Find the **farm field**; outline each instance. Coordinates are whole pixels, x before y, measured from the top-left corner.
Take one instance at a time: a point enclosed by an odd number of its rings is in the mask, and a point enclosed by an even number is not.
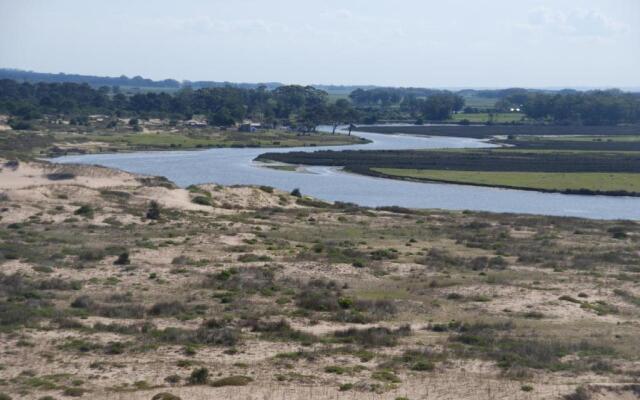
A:
[[[615,192],[620,191],[640,193],[640,173],[602,173],[522,172],[517,171],[506,172],[468,171],[436,170],[377,168],[371,168],[371,171],[382,174],[388,177],[407,178],[419,180],[469,184],[478,185],[563,192],[576,191],[584,189],[594,192]]]
[[[465,101],[465,105],[471,107],[481,109],[490,109],[494,108],[496,103],[500,99],[496,98],[474,96],[470,96],[466,95],[468,96],[463,96]]]
[[[443,169],[473,171],[517,171],[540,172],[617,172],[640,173],[640,154],[633,152],[618,153],[612,152],[550,151],[534,151],[503,149],[463,150],[452,149],[448,150],[362,150],[302,152],[276,153],[261,154],[257,159],[278,161],[293,164],[336,166],[344,166],[351,170],[362,168],[404,168],[438,170]]]
[[[495,123],[502,123],[521,122],[525,119],[525,115],[521,113],[497,113],[493,114],[493,118],[491,119],[488,113],[457,113],[452,115],[451,119],[448,121],[455,122],[459,122],[465,120],[469,121],[471,123],[485,123],[491,120]]]

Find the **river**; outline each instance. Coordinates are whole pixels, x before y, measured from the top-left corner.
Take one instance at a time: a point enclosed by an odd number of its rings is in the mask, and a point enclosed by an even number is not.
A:
[[[49,161],[60,163],[95,164],[136,173],[164,176],[181,186],[202,183],[266,185],[289,191],[298,187],[303,194],[325,200],[350,202],[366,206],[397,206],[419,208],[521,213],[580,217],[598,219],[627,219],[640,220],[640,197],[622,197],[571,195],[463,185],[413,182],[370,177],[344,172],[338,168],[314,166],[306,167],[303,172],[274,170],[252,160],[260,154],[267,152],[278,152],[357,149],[380,150],[443,148],[476,148],[493,146],[487,142],[470,138],[424,137],[357,132],[358,136],[371,140],[368,144],[322,147],[270,148],[217,148],[193,151],[163,151],[62,156]]]

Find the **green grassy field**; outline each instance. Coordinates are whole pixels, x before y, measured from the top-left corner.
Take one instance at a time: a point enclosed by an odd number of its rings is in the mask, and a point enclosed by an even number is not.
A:
[[[571,173],[555,172],[551,173],[527,172],[506,172],[431,170],[385,168],[373,168],[370,170],[391,176],[423,180],[444,181],[479,185],[496,186],[542,190],[560,191],[586,189],[596,191],[617,191],[640,192],[640,174],[634,173]]]
[[[465,119],[472,123],[485,123],[489,121],[489,113],[461,113],[459,114],[453,114],[450,121],[455,122],[459,122]],[[522,113],[495,113],[493,119],[493,123],[502,123],[519,122],[526,116]]]
[[[496,105],[494,104],[500,99],[496,98],[487,98],[476,96],[464,96],[465,102],[465,106],[482,109],[492,108]]]

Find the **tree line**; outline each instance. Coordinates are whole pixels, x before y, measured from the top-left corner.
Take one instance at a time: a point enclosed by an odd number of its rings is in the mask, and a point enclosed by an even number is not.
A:
[[[418,88],[375,88],[366,90],[362,89],[357,89],[351,92],[349,97],[355,106],[366,109],[370,112],[380,112],[390,108],[398,108],[399,111],[413,118],[423,118],[427,120],[441,121],[450,118],[451,114],[463,109],[465,102],[463,97],[450,91]]]
[[[117,86],[95,88],[85,83],[33,83],[4,79],[0,83],[0,112],[9,114],[20,121],[28,121],[44,115],[65,115],[78,122],[90,114],[104,114],[116,117],[153,117],[181,120],[191,119],[195,115],[204,115],[209,124],[217,126],[230,126],[247,118],[267,125],[284,124],[312,131],[318,124],[375,123],[382,120],[444,121],[454,113],[464,109],[465,97],[451,91],[414,88],[386,88],[356,89],[347,97],[332,101],[327,92],[311,86],[285,85],[272,88],[262,85],[252,88],[229,86],[198,88],[187,87],[171,92],[146,92],[131,94],[122,93]],[[531,120],[570,125],[614,125],[622,123],[637,123],[640,119],[640,94],[616,90],[579,92],[575,91],[545,92],[522,89],[505,89],[502,97],[496,104],[496,109],[520,108]]]
[[[67,83],[32,83],[9,80],[0,80],[0,111],[25,121],[39,118],[43,115],[60,115],[75,117],[93,114],[104,114],[116,117],[154,117],[181,120],[191,119],[195,115],[204,115],[209,124],[219,126],[229,126],[248,118],[268,124],[284,123],[310,130],[323,123],[339,124],[355,122],[359,116],[349,101],[343,99],[330,103],[327,93],[309,86],[289,85],[269,90],[263,86],[252,89],[227,86],[198,89],[186,88],[173,93],[159,92],[150,92],[127,95],[106,86],[95,89],[87,84]]]
[[[640,122],[640,93],[626,93],[616,89],[614,90],[596,90],[583,92],[571,91],[565,91],[553,93],[537,92],[513,93],[503,99],[496,104],[497,108],[507,109],[514,106],[519,107],[529,118],[540,121],[550,121],[560,124],[589,125],[614,125],[622,123],[635,123]]]

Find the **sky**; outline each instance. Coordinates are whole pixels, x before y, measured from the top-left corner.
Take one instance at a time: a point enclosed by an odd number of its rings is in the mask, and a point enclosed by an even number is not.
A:
[[[640,87],[640,0],[464,0],[201,0],[125,0],[0,0],[0,67],[106,76],[137,75],[152,79],[205,80],[241,82],[276,82],[302,84],[371,84],[375,85],[452,88],[475,87]]]

